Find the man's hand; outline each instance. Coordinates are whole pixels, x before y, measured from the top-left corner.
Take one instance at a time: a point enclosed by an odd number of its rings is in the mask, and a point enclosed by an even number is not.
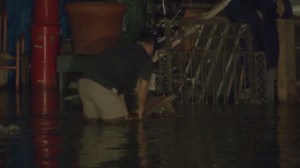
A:
[[[126,120],[129,116],[129,113],[125,102],[125,98],[123,94],[122,94],[118,97],[120,97],[122,104],[125,118]]]
[[[135,110],[135,112],[137,115],[138,119],[142,119],[143,115],[144,109],[141,109],[139,108]]]

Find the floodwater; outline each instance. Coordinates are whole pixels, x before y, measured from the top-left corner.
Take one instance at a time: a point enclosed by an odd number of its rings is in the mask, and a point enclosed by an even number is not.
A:
[[[158,116],[137,121],[127,121],[112,125],[100,123],[83,123],[81,108],[77,103],[64,101],[52,90],[40,90],[29,93],[23,93],[19,96],[5,91],[0,92],[0,168],[7,168],[123,168],[249,168],[300,168],[300,117],[299,106],[293,105],[281,105],[276,107],[264,105],[257,106],[247,105],[214,107],[194,105],[176,105],[176,115],[172,117],[162,117]]]

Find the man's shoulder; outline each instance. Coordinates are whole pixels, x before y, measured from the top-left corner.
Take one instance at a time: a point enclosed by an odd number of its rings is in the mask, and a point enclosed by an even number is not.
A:
[[[143,47],[137,44],[118,44],[107,49],[102,53],[98,56],[110,59],[117,58],[124,58],[138,60],[143,60],[149,58],[149,57]]]

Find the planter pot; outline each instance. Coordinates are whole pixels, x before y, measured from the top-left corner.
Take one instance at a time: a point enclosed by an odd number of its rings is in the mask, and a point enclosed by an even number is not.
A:
[[[122,29],[122,25],[124,14],[126,10],[126,5],[121,3],[95,2],[78,2],[74,3],[68,3],[66,6],[66,10],[68,14],[71,28],[72,44],[74,54],[98,54],[107,48],[119,43]]]

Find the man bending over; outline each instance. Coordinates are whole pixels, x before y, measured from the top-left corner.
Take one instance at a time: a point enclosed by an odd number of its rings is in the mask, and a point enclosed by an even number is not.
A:
[[[136,44],[121,44],[108,49],[96,57],[95,61],[90,66],[90,68],[85,71],[79,81],[79,93],[83,106],[84,115],[88,119],[99,119],[107,121],[123,118],[127,119],[129,116],[129,112],[126,106],[124,95],[136,88],[138,81],[137,96],[137,107],[134,112],[135,112],[140,120],[143,116],[145,103],[147,96],[149,82],[153,68],[151,57],[154,51],[155,37],[150,33],[143,33]]]

